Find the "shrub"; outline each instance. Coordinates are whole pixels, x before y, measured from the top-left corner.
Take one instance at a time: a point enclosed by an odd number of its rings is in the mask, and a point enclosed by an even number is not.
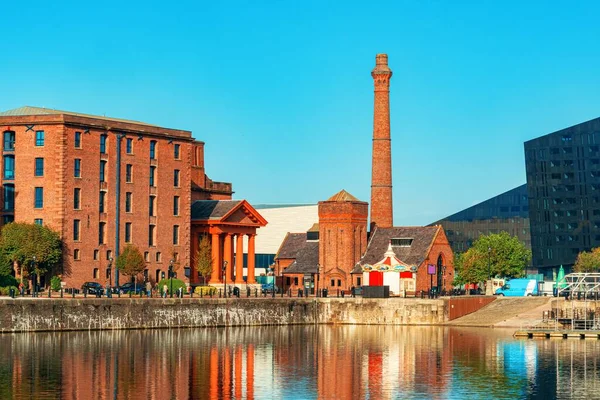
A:
[[[217,288],[210,286],[197,286],[194,290],[194,294],[199,295],[206,296],[215,295],[217,291]]]
[[[14,286],[18,286],[18,281],[11,275],[0,275],[0,287]]]
[[[0,295],[3,296],[9,296],[9,292],[10,288],[14,289],[15,293],[16,294],[18,295],[19,294],[18,289],[16,286],[14,286],[10,285],[12,286],[0,287]]]
[[[55,276],[51,278],[51,289],[56,292],[57,290],[58,292],[61,288],[61,279],[57,276]]]
[[[187,288],[185,283],[181,280],[174,278],[172,280],[172,288],[174,294],[176,294],[179,288],[183,288],[184,294],[187,292]],[[160,294],[161,292],[162,294],[164,285],[168,286],[167,287],[167,294],[171,287],[171,279],[163,279],[158,283],[158,287]]]

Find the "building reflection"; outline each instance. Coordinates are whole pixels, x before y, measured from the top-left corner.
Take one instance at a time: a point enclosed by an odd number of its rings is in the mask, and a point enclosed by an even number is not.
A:
[[[600,394],[600,341],[558,340],[513,340],[509,331],[434,327],[353,326],[299,326],[242,328],[19,334],[0,336],[0,398],[133,399],[208,399],[303,398],[339,399],[362,398],[391,399],[399,396],[429,398],[468,397],[478,394],[496,398],[511,397],[579,397],[587,393]]]

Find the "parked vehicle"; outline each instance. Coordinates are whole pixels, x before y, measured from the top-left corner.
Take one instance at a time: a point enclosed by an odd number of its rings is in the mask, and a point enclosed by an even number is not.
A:
[[[506,282],[504,286],[496,290],[495,294],[501,296],[510,296],[514,297],[538,295],[538,287],[536,279],[530,279],[518,278],[516,279],[512,279]]]
[[[99,293],[103,294],[104,288],[100,283],[96,282],[85,282],[82,286],[82,290],[85,294],[86,291],[89,294],[97,294]]]
[[[261,287],[261,293],[264,294],[272,294],[273,292],[277,293],[278,292],[278,288],[275,284],[271,283],[269,284],[262,284]]]
[[[133,294],[140,294],[140,293],[145,291],[145,288],[143,283],[136,283],[134,286],[134,282],[127,282],[119,287],[119,290],[121,294],[129,294],[130,292]]]

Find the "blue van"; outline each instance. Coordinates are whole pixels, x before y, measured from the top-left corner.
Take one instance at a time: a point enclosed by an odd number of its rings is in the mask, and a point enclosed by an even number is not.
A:
[[[527,296],[538,296],[538,288],[537,283],[535,279],[530,279],[522,278],[520,279],[512,279],[506,282],[504,286],[496,290],[495,295],[504,296],[520,297]]]

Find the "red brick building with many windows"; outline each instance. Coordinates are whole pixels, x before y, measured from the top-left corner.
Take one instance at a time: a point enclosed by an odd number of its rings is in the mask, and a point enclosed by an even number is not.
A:
[[[231,200],[232,188],[230,183],[214,182],[206,176],[204,162],[204,143],[194,139],[189,131],[165,128],[140,122],[34,107],[23,107],[0,113],[0,130],[3,134],[2,161],[2,207],[0,221],[3,225],[12,221],[43,224],[59,232],[64,242],[63,279],[68,287],[79,287],[85,281],[116,284],[116,277],[111,262],[125,245],[132,244],[139,248],[147,261],[144,277],[152,282],[166,276],[171,260],[176,271],[183,277],[183,267],[191,265],[191,211],[194,200]],[[121,276],[120,283],[130,278]]]

